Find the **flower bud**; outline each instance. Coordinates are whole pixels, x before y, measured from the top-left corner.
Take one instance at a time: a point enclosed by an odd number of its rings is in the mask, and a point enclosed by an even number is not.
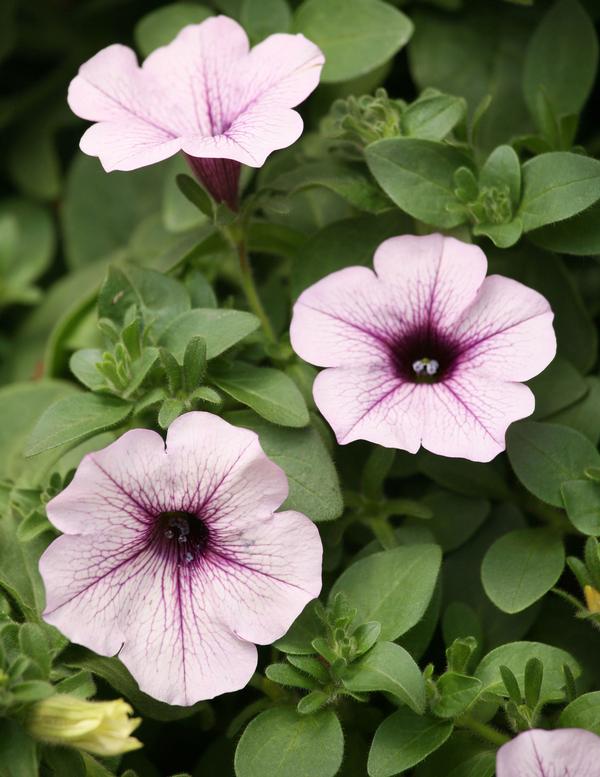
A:
[[[600,593],[597,589],[590,585],[584,585],[584,595],[587,607],[590,613],[600,613]]]
[[[72,746],[95,755],[104,756],[113,756],[141,748],[143,744],[130,735],[141,723],[141,718],[131,718],[134,709],[122,699],[102,702],[98,701],[88,701],[66,694],[57,694],[40,701],[32,706],[26,723],[29,733],[36,739],[51,744]]]

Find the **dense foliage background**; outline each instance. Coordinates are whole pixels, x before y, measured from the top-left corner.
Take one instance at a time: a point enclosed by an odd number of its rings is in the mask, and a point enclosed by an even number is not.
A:
[[[600,733],[600,594],[600,383],[597,361],[600,268],[600,130],[597,120],[598,2],[311,0],[210,0],[162,5],[151,0],[1,0],[0,22],[0,578],[0,776],[42,775],[155,777],[180,773],[245,777],[354,777],[404,773],[422,777],[492,777],[497,744],[527,727],[581,727]],[[162,428],[188,408],[210,409],[259,432],[265,452],[283,467],[291,481],[288,504],[319,523],[325,549],[323,606],[309,606],[285,639],[260,653],[259,672],[246,690],[188,708],[170,707],[141,694],[121,663],[70,644],[39,619],[44,597],[36,561],[56,534],[45,518],[44,503],[65,485],[84,453],[104,446],[129,427]],[[316,371],[294,356],[287,337],[291,304],[308,285],[341,267],[371,263],[374,248],[388,236],[440,230],[483,246],[492,268],[543,292],[555,311],[559,355],[531,385],[537,401],[534,417],[510,428],[507,453],[487,464],[386,450],[361,442],[339,447],[315,410],[309,390]],[[323,49],[327,59],[320,86],[302,108],[306,132],[292,148],[274,154],[260,171],[245,169],[241,182],[254,202],[248,225],[249,246],[261,296],[278,337],[267,344],[248,314],[237,273],[237,258],[220,231],[230,216],[220,208],[213,219],[199,193],[175,178],[188,170],[181,157],[130,173],[107,173],[77,149],[84,126],[66,107],[66,87],[82,62],[113,41],[134,46],[142,58],[181,29],[218,11],[240,20],[254,43],[276,31],[301,31]],[[143,750],[103,762],[72,750],[36,745],[23,728],[28,708],[57,688],[88,698],[127,697],[142,718]],[[194,335],[207,341],[208,371],[183,380],[179,366]],[[153,322],[153,337],[139,336]]]

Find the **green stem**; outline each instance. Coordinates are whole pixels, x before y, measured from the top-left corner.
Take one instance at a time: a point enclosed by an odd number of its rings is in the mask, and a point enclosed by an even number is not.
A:
[[[393,527],[386,518],[378,516],[373,518],[365,519],[363,520],[371,529],[375,537],[379,541],[383,548],[387,550],[398,546],[399,543]]]
[[[268,316],[262,304],[253,278],[252,269],[250,265],[245,242],[241,239],[236,245],[239,258],[241,283],[249,306],[253,313],[259,318],[264,334],[271,343],[277,343],[277,339]]]
[[[456,720],[456,725],[469,730],[478,736],[497,746],[502,746],[511,740],[510,736],[499,731],[489,725],[476,720],[466,715]]]

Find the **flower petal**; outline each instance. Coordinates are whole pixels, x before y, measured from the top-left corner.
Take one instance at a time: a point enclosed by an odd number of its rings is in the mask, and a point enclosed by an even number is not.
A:
[[[293,510],[274,514],[268,520],[250,525],[239,531],[232,532],[219,543],[218,551],[210,552],[206,572],[215,608],[222,612],[233,632],[241,638],[261,644],[269,644],[284,634],[309,601],[318,596],[321,589],[322,546],[317,527],[304,515]]]
[[[320,411],[332,427],[340,444],[345,444],[360,439],[367,440],[386,447],[399,448],[415,453],[419,448],[423,423],[423,391],[430,387],[401,382],[387,365],[368,364],[326,369],[317,376],[313,388],[314,399]]]
[[[243,28],[234,20],[224,16],[212,17],[197,25],[191,25],[184,27],[171,43],[154,51],[143,63],[142,72],[146,80],[154,86],[154,99],[164,103],[175,122],[180,136],[188,138],[205,138],[222,135],[239,113],[240,107],[240,87],[236,80],[238,62],[246,62],[249,49],[248,38]]]
[[[395,292],[398,309],[411,325],[432,326],[443,330],[449,328],[473,300],[484,279],[487,267],[487,260],[480,248],[439,234],[423,236],[404,235],[387,239],[377,249],[374,256],[374,265],[377,276]]]
[[[244,526],[270,517],[288,496],[288,480],[282,469],[265,456],[255,432],[234,426],[216,415],[205,412],[190,412],[181,416],[172,423],[167,434],[167,448],[168,466],[165,470],[165,477],[157,487],[162,502],[169,505],[178,504],[176,509],[201,512],[206,522],[224,537],[232,526],[237,531]]]
[[[363,267],[349,267],[329,275],[304,291],[295,303],[290,331],[292,347],[300,357],[317,366],[332,367],[381,361],[398,325],[397,305],[393,295],[376,277],[370,269]]]
[[[254,672],[257,654],[255,646],[236,637],[223,621],[219,610],[212,607],[207,588],[208,579],[201,568],[174,566],[158,556],[151,547],[125,547],[111,535],[65,536],[53,542],[41,558],[40,570],[49,594],[44,619],[61,630],[71,641],[84,645],[102,655],[118,655],[131,672],[143,691],[166,703],[186,705],[243,687]]]
[[[497,777],[594,777],[598,774],[598,763],[600,759],[600,737],[590,732],[579,729],[559,729],[554,731],[534,730],[524,732],[499,749],[497,756]]]
[[[512,381],[525,381],[540,373],[554,358],[556,351],[556,339],[552,323],[554,316],[547,300],[536,291],[512,279],[496,275],[485,279],[475,300],[464,313],[456,325],[455,333],[464,344],[466,350],[461,359],[461,364],[478,371]]]
[[[435,454],[451,457],[460,457],[475,461],[489,461],[505,449],[505,436],[507,428],[512,422],[531,415],[535,406],[534,396],[530,389],[522,384],[497,381],[473,370],[457,373],[444,382],[423,386],[423,402],[421,410],[423,419],[422,441],[423,447]]]
[[[125,121],[96,123],[87,129],[80,140],[80,149],[86,154],[99,157],[105,171],[110,172],[115,170],[126,171],[133,170],[162,161],[179,152],[182,145],[181,140],[172,136],[169,132],[156,127],[141,119],[131,118]]]
[[[155,494],[149,490],[165,457],[164,441],[158,433],[149,430],[137,429],[125,433],[116,441],[100,451],[86,455],[80,464],[70,485],[47,504],[47,514],[50,521],[63,532],[69,534],[95,534],[101,531],[129,536],[131,531],[142,531],[146,526],[150,515],[155,514]]]

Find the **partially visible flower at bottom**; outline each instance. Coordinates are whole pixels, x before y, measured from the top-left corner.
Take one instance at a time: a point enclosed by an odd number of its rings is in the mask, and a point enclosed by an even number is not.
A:
[[[540,373],[553,360],[556,350],[552,311],[544,296],[512,279],[497,275],[486,277],[487,259],[479,247],[437,234],[423,236],[406,235],[387,239],[377,248],[374,258],[375,272],[359,265],[332,273],[304,291],[295,304],[290,333],[293,349],[307,362],[326,368],[316,378],[313,390],[316,405],[334,429],[340,445],[359,439],[415,453],[420,445],[438,455],[488,461],[505,449],[505,434],[509,424],[534,412],[533,392],[521,383]]]
[[[85,456],[69,486],[46,505],[50,521],[65,534],[51,544],[39,562],[48,600],[43,619],[59,628],[69,639],[104,655],[118,655],[145,692],[167,703],[185,705],[245,686],[258,662],[255,644],[270,644],[284,634],[308,602],[320,593],[322,547],[317,527],[304,515],[294,511],[275,512],[289,495],[286,474],[262,452],[256,433],[236,427],[210,413],[194,412],[181,415],[168,429],[166,444],[158,433],[144,429],[131,430],[103,450]]]
[[[71,746],[95,755],[106,757],[118,755],[141,748],[143,743],[131,735],[141,722],[141,718],[132,718],[133,708],[122,699],[107,701],[88,701],[66,694],[57,694],[33,704],[26,720],[26,727],[33,738],[48,744]]]
[[[524,732],[499,749],[497,756],[496,777],[597,777],[600,773],[600,736],[582,729],[560,729],[549,731],[536,729]]]

